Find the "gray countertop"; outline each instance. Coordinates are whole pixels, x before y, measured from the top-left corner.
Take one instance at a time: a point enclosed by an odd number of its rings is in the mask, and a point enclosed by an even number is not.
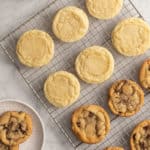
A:
[[[19,74],[16,68],[9,59],[3,52],[4,51],[0,51],[0,70],[2,70],[0,74],[0,99],[11,98],[19,99],[29,104],[38,111],[44,122],[45,126],[45,130],[50,130],[50,132],[46,132],[45,144],[44,145],[44,150],[64,150],[68,149],[70,150],[72,149],[70,144],[67,140],[62,134],[59,130],[56,130],[55,125],[51,119],[45,115],[47,113],[45,109],[40,105],[36,103],[35,102],[36,98],[33,94],[33,93],[25,83],[22,79],[22,78]],[[48,4],[54,2],[51,0],[18,0],[0,0],[0,21],[1,19],[0,28],[0,39],[2,39],[8,34],[31,17],[48,5]],[[142,15],[144,16],[146,20],[150,23],[150,12],[149,14],[150,6],[150,1],[146,0],[133,0],[133,2]]]

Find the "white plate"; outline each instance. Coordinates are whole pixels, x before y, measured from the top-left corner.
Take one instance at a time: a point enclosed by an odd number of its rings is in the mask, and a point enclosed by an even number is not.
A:
[[[43,124],[37,112],[30,106],[17,100],[8,99],[6,100],[0,100],[0,114],[4,113],[2,112],[11,111],[24,111],[30,114],[32,118],[33,128],[33,132],[31,136],[30,136],[28,140],[21,144],[20,143],[19,150],[41,150],[43,146],[44,138],[44,129]]]

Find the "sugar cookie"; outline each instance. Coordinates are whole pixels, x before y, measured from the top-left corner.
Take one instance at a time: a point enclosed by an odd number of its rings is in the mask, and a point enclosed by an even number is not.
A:
[[[150,49],[150,26],[145,22],[142,19],[138,18],[129,18],[120,22],[114,29],[112,33],[112,42],[117,51],[123,55],[128,56],[135,56],[143,54],[149,47]]]
[[[76,101],[80,93],[80,85],[76,77],[72,74],[65,71],[59,71],[49,76],[44,85],[44,92],[46,97],[50,103],[57,107],[64,107],[69,105]]]
[[[123,3],[123,0],[86,0],[86,6],[89,12],[92,16],[97,18],[100,19],[110,19],[117,15],[120,11],[122,7]]]
[[[114,68],[114,60],[112,55],[106,48],[98,46],[94,46],[87,48],[80,53],[76,59],[75,65],[77,73],[81,79],[88,83],[100,83],[106,80],[112,75]]]
[[[53,58],[54,52],[54,43],[52,39],[46,32],[38,30],[31,30],[26,32],[20,37],[20,38],[18,41],[16,49],[17,49],[16,52],[19,59],[21,63],[30,67],[40,67],[49,63],[49,61]]]
[[[62,8],[62,9],[58,11],[53,21],[53,26],[52,24],[53,31],[56,36],[56,37],[65,42],[73,42],[79,40],[86,34],[88,30],[89,24],[88,18],[84,11],[79,8],[73,6],[69,6],[69,7]]]

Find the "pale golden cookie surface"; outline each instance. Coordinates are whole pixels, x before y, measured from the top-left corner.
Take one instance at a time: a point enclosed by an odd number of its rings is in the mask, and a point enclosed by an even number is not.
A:
[[[88,17],[87,16],[83,10],[74,6],[70,6],[63,8],[57,12],[57,13],[54,18],[52,26],[53,31],[56,36],[56,37],[65,42],[73,42],[79,40],[87,33],[89,25]]]
[[[83,142],[91,144],[97,143],[103,140],[108,133],[110,129],[110,120],[108,115],[106,111],[101,107],[97,105],[85,105],[87,106],[82,106],[76,110],[75,111],[72,116],[72,129],[76,136]]]
[[[140,72],[139,76],[140,82],[143,88],[144,87],[146,89],[150,89],[150,59],[146,59],[148,60],[145,60],[140,70]]]
[[[1,142],[0,143],[0,150],[19,150],[19,145],[13,146],[9,146]]]
[[[32,133],[32,120],[29,114],[28,114],[24,112],[9,111],[4,113],[0,116],[0,139],[4,144],[12,146],[13,145],[17,145],[21,143],[22,143],[27,140]]]
[[[50,103],[57,107],[64,107],[70,105],[74,102],[76,101],[79,96],[80,92],[80,84],[77,78],[72,74],[68,72],[64,71],[59,71],[49,76],[47,80],[45,81],[44,88],[45,97],[47,98]]]
[[[46,32],[39,30],[32,30],[25,32],[19,39],[17,43],[16,52],[19,59],[21,63],[27,66],[32,67],[40,67],[44,65],[48,64],[53,57],[54,53],[54,44],[53,40]]]
[[[123,55],[128,56],[135,56],[143,54],[149,47],[150,49],[150,27],[146,22],[139,18],[129,18],[124,20],[119,23],[118,24],[114,29],[112,33],[112,42],[117,51]]]
[[[106,48],[98,46],[92,46],[87,48],[80,53],[76,59],[75,65],[76,71],[80,78],[84,81],[88,83],[99,83],[103,82],[109,78],[112,74],[114,69],[114,60],[112,55]]]
[[[140,110],[144,103],[144,93],[138,84],[130,80],[118,80],[120,81],[116,81],[111,87],[109,93],[109,101],[108,103],[111,110],[114,114],[126,117],[129,116],[131,116],[135,114]]]
[[[138,124],[133,131],[131,136],[130,139],[131,150],[149,150],[150,148],[150,120],[144,120],[144,121]]]
[[[92,16],[97,18],[100,19],[110,19],[114,17],[119,13],[121,9],[123,4],[123,0],[86,0],[86,6],[89,12]]]
[[[104,150],[124,150],[124,148],[115,146],[110,146],[112,147],[108,147]]]

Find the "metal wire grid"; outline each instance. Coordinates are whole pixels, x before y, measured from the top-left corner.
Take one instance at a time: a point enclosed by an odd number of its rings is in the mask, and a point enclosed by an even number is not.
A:
[[[102,149],[102,145],[116,143],[116,141],[111,138],[110,135],[120,135],[114,124],[120,120],[120,118],[118,118],[109,111],[107,104],[107,92],[110,85],[115,81],[122,78],[128,78],[133,80],[138,81],[137,77],[139,68],[144,59],[150,56],[149,52],[141,56],[134,58],[127,58],[118,54],[113,48],[111,44],[110,37],[111,32],[113,28],[119,20],[132,16],[137,17],[141,17],[141,16],[129,0],[124,0],[124,6],[121,12],[118,16],[111,20],[105,21],[100,21],[93,18],[89,17],[90,22],[90,26],[88,34],[80,41],[75,43],[63,43],[57,40],[53,34],[50,30],[50,21],[58,9],[67,5],[76,5],[80,7],[86,11],[84,4],[84,0],[56,0],[53,4],[49,6],[37,15],[16,30],[1,42],[1,46],[9,57],[14,62],[20,73],[24,79],[40,101],[46,108],[50,116],[53,118],[57,125],[66,136],[71,143],[74,148],[83,149],[93,149],[97,147],[97,145],[91,146],[82,143],[76,139],[71,130],[70,120],[73,109],[74,110],[81,105],[85,103],[93,103],[102,105],[109,113],[112,121],[112,126],[116,130],[112,130],[108,137],[100,146]],[[74,64],[75,59],[79,52],[85,48],[94,44],[98,45],[102,45],[110,50],[113,55],[115,59],[115,72],[111,78],[106,82],[99,85],[88,85],[80,81],[82,89],[81,90],[81,94],[79,100],[69,107],[62,109],[57,109],[48,103],[44,96],[43,91],[43,83],[50,73],[60,70],[66,70],[75,74]],[[24,32],[28,30],[35,28],[41,29],[47,31],[52,36],[55,41],[55,56],[52,62],[46,66],[38,69],[32,69],[21,65],[16,56],[15,52],[16,42],[20,35]],[[119,144],[125,144],[125,141],[119,140]],[[126,130],[126,120],[122,120],[121,122],[124,122],[125,128]]]

